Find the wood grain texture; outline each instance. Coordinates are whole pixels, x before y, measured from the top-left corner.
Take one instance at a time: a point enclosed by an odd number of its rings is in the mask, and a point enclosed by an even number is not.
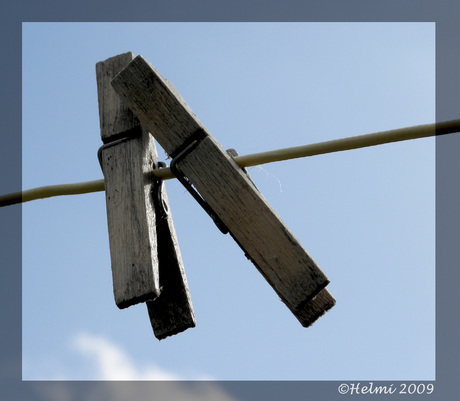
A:
[[[316,320],[322,316],[334,306],[336,301],[325,287],[322,291],[310,301],[305,303],[294,309],[289,305],[287,305],[290,310],[296,317],[302,325],[304,327],[308,327],[312,325]]]
[[[101,159],[105,182],[106,204],[115,302],[120,309],[142,302],[156,298],[160,293],[159,272],[157,250],[156,217],[153,203],[151,199],[152,181],[147,179],[148,174],[155,162],[153,155],[153,138],[146,132],[139,137],[133,138],[102,149]]]
[[[125,67],[134,57],[131,52],[107,59],[96,64],[96,72],[101,134],[101,138],[106,144],[100,151],[101,168],[104,174],[107,216],[115,302],[120,309],[155,298],[160,294],[159,271],[157,251],[156,224],[154,205],[151,199],[152,181],[146,176],[156,164],[154,139],[143,129],[138,119],[111,87],[110,83],[114,76]],[[123,137],[127,139],[119,141]]]
[[[133,60],[134,56],[132,52],[128,52],[123,54],[109,58],[96,64],[96,71],[99,111],[101,139],[105,143],[124,135],[131,130],[135,130],[140,128],[140,123],[138,119],[120,98],[110,85],[111,80],[124,68]]]
[[[153,330],[156,337],[160,340],[179,333],[189,328],[195,327],[196,322],[182,259],[175,230],[172,219],[171,212],[164,214],[158,212],[163,208],[159,203],[158,198],[154,198],[157,215],[157,247],[159,262],[159,273],[160,277],[161,293],[159,297],[152,301],[147,301],[147,308]],[[161,198],[169,211],[169,203],[165,189],[161,182],[157,182],[159,189],[162,193]]]
[[[228,227],[232,236],[285,303],[301,322],[309,323],[313,317],[324,313],[324,308],[332,303],[330,294],[323,292],[317,301],[309,302],[323,290],[329,281],[321,270],[255,187],[245,173],[209,133],[174,89],[147,61],[139,55],[121,72],[112,80],[112,85],[118,94],[124,99],[131,109],[155,137],[168,154],[175,155],[184,143],[191,140],[199,128],[204,129],[205,137],[178,164],[179,168]],[[306,318],[304,308],[319,309],[309,314],[310,318]]]
[[[106,142],[101,151],[101,166],[104,174],[109,235],[115,302],[121,309],[140,302],[147,302],[148,313],[155,336],[160,340],[195,326],[195,318],[182,260],[165,189],[161,182],[155,180],[151,173],[154,168],[158,168],[158,156],[153,138],[116,93],[110,85],[112,78],[134,58],[131,52],[109,59],[96,65],[101,128],[101,138]],[[119,139],[127,135],[128,139]]]

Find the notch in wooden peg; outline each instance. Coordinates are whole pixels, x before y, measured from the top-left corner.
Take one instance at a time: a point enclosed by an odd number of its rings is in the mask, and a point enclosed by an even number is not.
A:
[[[152,179],[151,171],[158,166],[158,158],[154,139],[142,125],[112,88],[110,82],[134,57],[132,53],[125,53],[96,64],[101,136],[104,143],[98,154],[104,175],[110,251],[115,302],[120,309],[142,302],[146,302],[153,330],[156,337],[161,339],[195,326],[195,318],[175,231],[169,209],[169,204],[163,183]]]
[[[225,225],[234,239],[303,326],[309,326],[321,315],[332,307],[335,301],[325,288],[330,281],[253,184],[246,174],[201,123],[170,82],[166,81],[142,56],[138,56],[112,80],[112,85],[115,90],[126,102],[130,108],[155,137],[166,152],[173,158],[192,141],[197,141],[193,146],[193,150],[182,156],[177,167]]]

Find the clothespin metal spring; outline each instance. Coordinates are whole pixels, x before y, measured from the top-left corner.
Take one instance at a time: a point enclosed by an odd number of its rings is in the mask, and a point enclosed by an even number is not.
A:
[[[102,162],[102,151],[107,148],[124,142],[133,139],[137,138],[141,135],[141,131],[129,130],[130,134],[126,134],[126,133],[117,139],[107,142],[104,143],[98,150],[97,155],[102,172],[104,172]]]

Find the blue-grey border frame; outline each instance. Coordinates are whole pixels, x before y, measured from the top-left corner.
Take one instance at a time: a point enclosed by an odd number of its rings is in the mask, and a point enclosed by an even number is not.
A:
[[[0,194],[21,189],[21,93],[22,51],[21,38],[22,22],[104,22],[127,21],[132,22],[171,21],[239,21],[372,22],[436,22],[436,121],[460,118],[460,83],[458,67],[460,63],[460,26],[458,22],[460,4],[450,0],[330,0],[322,2],[309,0],[236,0],[232,1],[212,0],[171,0],[167,1],[139,0],[124,2],[117,0],[81,0],[77,2],[16,0],[4,6],[0,17],[2,32],[0,39],[3,51],[0,65],[2,89],[0,93],[1,99]],[[21,206],[0,208],[0,323],[0,401],[60,399],[51,395],[64,392],[68,400],[83,400],[87,399],[110,400],[120,386],[128,387],[129,399],[155,399],[159,394],[164,401],[171,384],[161,383],[57,382],[22,382],[21,355],[22,342],[21,289]],[[460,134],[436,138],[436,376],[434,393],[430,395],[411,395],[411,399],[449,400],[454,396],[459,375],[459,298],[460,271],[457,267],[460,232],[460,188],[456,180],[459,163],[457,151],[460,147]],[[337,390],[339,382],[213,382],[235,400],[331,400],[354,397],[340,395]],[[200,384],[180,382],[181,388],[195,392]],[[374,395],[373,398],[403,398],[409,395]],[[382,385],[391,383],[377,382]]]

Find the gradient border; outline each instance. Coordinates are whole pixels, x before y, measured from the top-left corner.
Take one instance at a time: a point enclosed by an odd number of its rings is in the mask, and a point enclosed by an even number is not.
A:
[[[128,3],[117,0],[82,0],[77,3],[52,0],[33,1],[20,0],[10,3],[1,15],[3,60],[0,66],[2,74],[1,108],[2,120],[0,155],[0,193],[14,192],[21,189],[22,142],[21,129],[22,22],[130,22],[233,21],[352,22],[436,22],[436,120],[441,121],[460,118],[460,83],[458,67],[460,63],[460,28],[457,17],[460,13],[460,4],[447,0],[330,0],[322,2],[309,0],[236,0],[232,1],[210,0],[173,0],[165,1],[134,0]],[[169,383],[89,382],[22,382],[21,351],[22,347],[21,242],[22,215],[20,205],[0,209],[0,253],[1,257],[0,296],[1,335],[0,350],[0,401],[31,400],[113,400],[115,394],[126,394],[126,399],[152,399],[173,400],[173,387],[181,388],[182,394],[189,392],[194,400],[199,394],[211,396],[215,387],[229,396],[225,399],[244,400],[334,400],[367,396],[340,395],[338,391],[339,381],[301,382],[176,382]],[[449,135],[436,138],[436,370],[435,391],[430,395],[411,395],[410,398],[445,400],[453,398],[460,371],[458,365],[460,350],[458,345],[459,327],[460,271],[455,263],[459,260],[460,216],[460,187],[455,179],[459,164],[460,135]],[[399,382],[376,382],[375,385],[391,385],[398,386]],[[392,399],[405,399],[410,395],[391,394]],[[372,395],[373,399],[391,396]]]

